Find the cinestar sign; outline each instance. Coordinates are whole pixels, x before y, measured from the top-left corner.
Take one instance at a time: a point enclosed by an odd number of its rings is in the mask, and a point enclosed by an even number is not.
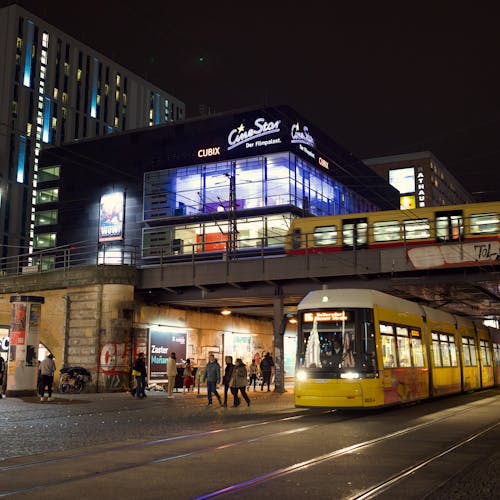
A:
[[[257,141],[257,139],[270,135],[279,133],[281,120],[273,121],[268,121],[264,118],[260,117],[254,121],[254,126],[247,129],[243,123],[238,127],[230,131],[228,135],[228,150],[231,150],[244,144],[246,144],[247,148],[258,146],[265,146],[282,142],[280,138],[275,138],[268,140]]]
[[[315,146],[315,141],[313,137],[309,133],[308,127],[304,125],[302,130],[300,130],[300,125],[297,121],[297,123],[292,125],[291,130],[291,142],[293,143],[304,144],[314,148]]]

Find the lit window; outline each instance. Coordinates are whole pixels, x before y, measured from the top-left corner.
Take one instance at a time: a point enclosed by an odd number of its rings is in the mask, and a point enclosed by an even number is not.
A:
[[[121,77],[119,73],[117,73],[116,78],[116,84],[119,88],[120,85]]]
[[[399,221],[382,221],[380,222],[374,222],[373,227],[373,233],[374,241],[378,242],[389,241],[395,241],[400,239],[400,228]]]
[[[57,166],[41,167],[38,171],[38,178],[39,182],[43,182],[56,180],[60,178],[60,165],[55,165]]]
[[[115,95],[115,99],[118,101],[120,97],[120,91],[118,90],[116,90]]]
[[[35,226],[41,226],[57,224],[58,216],[58,210],[50,210],[48,211],[41,211],[35,213]]]
[[[324,226],[322,227],[316,227],[314,230],[314,245],[316,246],[335,245],[337,242],[337,230],[336,226]]]
[[[404,222],[404,235],[405,239],[421,239],[430,237],[430,225],[428,219],[417,219],[415,220],[409,220]]]
[[[68,94],[65,92],[63,92],[62,97],[62,102],[66,104],[68,101]]]
[[[67,76],[69,76],[70,66],[66,61],[64,64],[64,74]]]
[[[26,128],[26,132],[28,136],[31,136],[32,129],[32,125],[31,123],[27,123]]]
[[[17,49],[22,49],[23,45],[23,42],[21,38],[19,37],[17,37],[16,44]]]
[[[58,201],[58,188],[52,188],[50,189],[46,189],[38,190],[36,194],[36,203],[39,204],[49,203]]]
[[[80,69],[81,68],[77,69],[77,75],[76,73],[77,79],[77,81],[81,81],[82,70]]]
[[[119,117],[115,117],[114,120],[114,125],[115,127],[119,127]]]
[[[101,97],[100,94],[97,94],[97,98],[96,99],[97,105],[100,105],[101,101]]]
[[[52,128],[56,128],[57,126],[57,119],[56,117],[52,117]]]
[[[500,228],[500,215],[497,213],[488,213],[484,214],[475,214],[470,216],[470,231],[472,234],[489,233],[497,233]]]
[[[54,90],[53,95],[55,100],[56,99],[58,98],[58,88],[55,87]]]
[[[41,234],[35,234],[34,241],[34,249],[41,249],[55,247],[56,243],[56,233],[43,233]]]

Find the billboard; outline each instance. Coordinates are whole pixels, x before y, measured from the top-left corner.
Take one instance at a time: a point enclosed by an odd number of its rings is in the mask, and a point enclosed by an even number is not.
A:
[[[394,188],[398,189],[401,194],[408,193],[415,193],[415,170],[413,166],[408,168],[404,168],[389,170],[389,182]]]
[[[100,204],[99,223],[99,242],[119,240],[123,239],[124,206],[125,198],[123,192],[115,192],[101,196]]]
[[[166,375],[167,361],[170,356],[171,352],[175,352],[178,363],[186,359],[186,353],[187,333],[179,333],[179,330],[175,331],[157,328],[150,329],[149,370],[149,380],[153,382],[165,382],[167,379]]]

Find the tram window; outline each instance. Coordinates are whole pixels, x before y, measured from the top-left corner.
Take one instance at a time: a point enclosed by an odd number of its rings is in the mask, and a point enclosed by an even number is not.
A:
[[[489,347],[488,342],[484,340],[480,340],[480,349],[481,359],[483,366],[491,366],[491,360]]]
[[[319,246],[334,245],[337,243],[337,230],[336,226],[324,226],[320,227],[316,227],[314,230],[314,242],[315,246]]]
[[[461,215],[448,215],[444,216],[440,216],[436,217],[436,239],[439,241],[458,241],[462,239],[463,235],[463,220]]]
[[[439,367],[443,366],[442,365],[440,351],[439,337],[438,334],[433,332],[432,335],[432,350],[434,366]]]
[[[373,227],[373,237],[375,242],[395,241],[400,239],[400,228],[399,221],[382,221],[380,222],[374,222]]]
[[[475,214],[470,216],[470,231],[472,234],[491,233],[495,233],[499,232],[500,228],[500,215],[497,213],[487,213],[485,214]]]
[[[412,358],[413,366],[417,367],[421,367],[425,366],[424,358],[422,341],[421,339],[420,332],[416,330],[411,330],[411,346]]]
[[[397,339],[398,355],[399,359],[398,362],[398,366],[405,367],[411,367],[410,342],[408,335],[408,329],[405,327],[396,327],[397,335]]]
[[[406,240],[415,239],[425,239],[430,237],[430,225],[428,219],[419,219],[415,220],[410,220],[404,221],[404,236]]]
[[[368,224],[365,222],[360,222],[356,221],[358,222],[350,223],[344,222],[343,227],[343,244],[346,246],[354,246],[354,234],[356,234],[356,246],[366,245],[367,241],[367,234]]]
[[[493,354],[496,364],[498,368],[500,365],[500,344],[493,343]]]
[[[382,355],[384,368],[392,368],[396,366],[395,362],[396,356],[396,346],[393,327],[394,326],[381,323],[379,325],[381,335]]]
[[[462,346],[464,361],[465,366],[476,366],[477,364],[476,355],[475,350],[474,339],[469,337],[462,337]]]

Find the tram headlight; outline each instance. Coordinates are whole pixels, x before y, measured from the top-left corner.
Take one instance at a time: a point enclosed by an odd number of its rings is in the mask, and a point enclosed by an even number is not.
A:
[[[296,374],[296,379],[299,381],[305,381],[307,378],[307,372],[303,370],[299,370]]]
[[[341,373],[340,377],[343,379],[351,379],[349,380],[355,379],[359,379],[360,377],[359,373],[355,372],[344,372],[346,373]]]

